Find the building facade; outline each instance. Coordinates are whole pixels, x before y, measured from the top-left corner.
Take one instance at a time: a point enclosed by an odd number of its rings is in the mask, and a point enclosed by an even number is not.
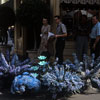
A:
[[[70,27],[72,28],[73,26],[70,26],[70,25],[74,25],[72,24],[75,23],[75,20],[72,19],[74,18],[69,18],[69,16],[67,20],[66,18],[68,17],[66,17],[67,13],[74,11],[78,9],[79,10],[83,9],[89,12],[89,11],[94,13],[96,14],[97,12],[100,16],[100,0],[43,0],[48,3],[49,3],[52,14],[51,20],[52,22],[53,31],[55,32],[55,24],[53,20],[53,17],[56,15],[61,15],[64,20],[65,18],[64,22],[68,23],[73,23],[71,24],[69,24],[69,26],[67,26],[68,27],[69,27],[69,28],[70,33],[71,32],[70,30],[72,30]],[[27,42],[26,37],[26,31],[25,27],[20,26],[18,23],[16,23],[15,28],[15,52],[16,52],[21,55],[24,55],[26,52],[27,51],[26,46]],[[14,0],[14,8],[15,12],[16,10],[19,6],[22,1],[23,0]],[[69,21],[73,20],[72,22]]]
[[[14,32],[15,36],[14,34],[15,38],[15,52],[16,52],[20,55],[25,55],[27,50],[26,47],[27,42],[26,38],[27,36],[26,29],[27,28],[23,27],[17,23],[15,25],[15,34]],[[49,3],[51,11],[53,16],[58,15],[60,14],[59,3],[58,1],[60,0],[45,0],[46,3]],[[21,4],[22,0],[14,0],[14,9],[16,13],[16,10],[19,6]],[[51,18],[53,19],[53,17]],[[52,21],[53,24],[53,20]]]

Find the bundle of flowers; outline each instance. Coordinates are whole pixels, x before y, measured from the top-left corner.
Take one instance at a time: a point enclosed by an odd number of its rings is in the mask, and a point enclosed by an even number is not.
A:
[[[99,78],[97,77],[93,78],[91,78],[91,83],[92,87],[97,89],[100,90],[100,76]]]
[[[39,74],[39,75],[43,75],[45,73],[49,71],[50,67],[48,60],[47,62],[46,59],[48,57],[43,56],[39,56],[38,59],[40,61],[34,63],[36,64],[32,65],[31,66],[31,67],[23,69],[25,70],[23,71],[34,72],[35,72]],[[30,64],[30,63],[29,62],[29,64]]]
[[[78,76],[82,77],[81,78],[84,82],[84,88],[82,88],[81,92],[83,92],[86,88],[87,90],[87,86],[88,88],[90,84],[95,88],[100,89],[99,87],[100,85],[99,80],[100,82],[100,79],[96,77],[99,76],[100,78],[100,73],[98,73],[100,68],[100,57],[98,57],[95,61],[95,56],[93,53],[91,57],[90,57],[86,55],[83,56],[83,61],[81,62],[79,61],[75,53],[73,55],[74,60],[73,64],[69,59],[64,62],[63,64],[65,68],[65,70],[69,71],[70,72],[74,72],[72,73],[76,72]],[[89,84],[88,85],[88,81],[89,79],[91,83]]]
[[[17,54],[14,54],[11,60],[10,61],[10,57],[5,57],[1,52],[0,54],[0,77],[4,76],[3,77],[5,76],[12,75],[14,76],[20,74],[22,72],[24,72],[22,71],[26,68],[28,68],[32,66],[29,64],[30,60],[28,59],[24,60],[26,61],[20,62],[18,57]],[[8,58],[9,58],[9,59],[8,60]]]
[[[73,55],[74,60],[73,64],[69,59],[67,60],[63,63],[66,67],[66,69],[67,69],[71,71],[80,72],[86,72],[86,70],[92,71],[100,62],[100,57],[98,57],[95,61],[95,56],[93,53],[91,57],[88,56],[84,54],[83,59],[83,61],[81,62],[79,61],[75,53]],[[99,69],[98,67],[97,72]]]
[[[36,65],[32,66],[32,65],[29,67],[23,69],[23,73],[24,72],[21,76],[21,74],[15,77],[12,84],[11,89],[11,93],[14,94],[19,93],[20,94],[24,93],[28,91],[38,92],[40,90],[41,84],[40,80],[37,79],[37,77],[40,78],[42,72],[42,75],[46,70],[47,72],[48,66],[48,64],[46,60],[45,62],[46,58],[45,56],[39,56],[38,58],[39,60],[40,61],[34,64]]]
[[[83,67],[83,63],[79,61],[75,53],[73,54],[74,62],[73,64],[68,58],[64,63],[63,61],[63,65],[64,65],[66,70],[77,72],[81,72],[83,69],[82,65]]]
[[[92,85],[92,87],[99,89],[100,83],[99,84],[100,79],[98,78],[97,77],[97,76],[100,77],[100,73],[98,73],[100,68],[100,57],[98,57],[95,61],[95,56],[93,53],[91,57],[90,57],[86,55],[83,56],[83,62],[80,62],[77,57],[76,54],[73,54],[74,59],[74,63],[72,63],[72,62],[68,60],[65,62],[64,63],[66,67],[66,69],[70,70],[71,71],[78,72],[78,75],[80,75],[85,84],[84,86],[83,92],[85,88],[86,89],[88,89],[84,87],[88,87],[90,87],[86,85],[91,85],[90,84]],[[91,80],[89,81],[92,83],[88,84],[88,80]]]
[[[51,68],[49,64],[49,61],[45,61],[47,60],[47,57],[43,56],[39,56],[38,59],[39,59],[38,68],[39,66],[39,71],[40,75],[42,75],[46,73],[47,72],[49,72],[50,68]]]
[[[8,88],[6,89],[10,88],[12,82],[15,76],[16,76],[28,70],[27,69],[27,68],[31,68],[33,61],[30,62],[30,59],[27,59],[23,61],[24,62],[19,61],[19,59],[17,55],[18,54],[14,54],[12,57],[12,60],[9,54],[5,54],[7,55],[5,57],[3,53],[0,53],[0,88]]]
[[[100,73],[98,73],[98,71],[100,68],[100,63],[96,66],[95,67],[95,68],[90,71],[91,70],[88,70],[88,74],[86,74],[86,78],[89,79],[90,79],[90,80],[92,87],[97,89],[100,90]]]
[[[11,92],[12,94],[16,94],[17,93],[22,94],[28,91],[38,92],[39,91],[41,86],[46,86],[49,93],[52,94],[52,97],[55,98],[60,94],[65,95],[78,93],[85,90],[82,89],[85,87],[87,87],[87,80],[89,79],[91,83],[91,85],[95,88],[100,89],[100,79],[98,75],[98,71],[100,68],[100,57],[96,60],[94,60],[95,56],[93,54],[91,58],[85,55],[84,54],[83,61],[84,62],[80,62],[77,57],[76,54],[73,54],[74,61],[73,64],[70,60],[66,60],[62,65],[57,64],[57,61],[52,64],[52,66],[50,65],[45,56],[39,56],[38,58],[39,62],[35,62],[34,60],[30,62],[30,59],[26,59],[25,61],[21,62],[18,57],[17,54],[15,54],[11,57],[13,58],[11,60],[8,51],[5,57],[1,52],[0,55],[0,77],[7,77],[9,80],[8,76],[13,76],[12,80],[10,80],[12,84],[11,87]]]
[[[31,73],[25,72],[21,75],[19,75],[15,77],[12,83],[11,89],[11,93],[13,94],[18,93],[18,94],[22,94],[28,91],[28,90],[32,91],[31,90],[35,93],[39,91],[41,86],[41,84],[40,80],[37,79],[38,75],[37,73]]]
[[[60,68],[57,64],[55,67],[54,65],[54,70],[53,70],[50,72],[48,72],[42,76],[42,83],[43,85],[48,87],[48,91],[51,93],[53,98],[56,98],[57,94],[62,93],[63,95],[75,93],[79,92],[84,85],[84,83],[79,76],[80,75],[75,74],[77,73],[72,73],[65,70],[64,66],[60,66]]]
[[[39,66],[35,66],[37,65],[33,66],[32,66],[28,68],[26,68],[25,67],[24,72],[28,71],[26,72],[39,72]]]

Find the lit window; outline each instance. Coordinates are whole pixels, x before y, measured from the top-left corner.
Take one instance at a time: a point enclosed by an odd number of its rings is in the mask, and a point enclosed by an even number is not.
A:
[[[5,3],[6,2],[10,0],[1,0],[1,4]]]

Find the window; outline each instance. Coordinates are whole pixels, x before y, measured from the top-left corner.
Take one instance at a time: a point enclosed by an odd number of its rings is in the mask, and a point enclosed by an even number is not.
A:
[[[10,0],[1,0],[0,3],[2,4]]]

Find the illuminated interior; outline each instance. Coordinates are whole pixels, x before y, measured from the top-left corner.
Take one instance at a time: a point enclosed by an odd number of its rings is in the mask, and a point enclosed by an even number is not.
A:
[[[2,4],[10,0],[0,0],[1,5]]]

